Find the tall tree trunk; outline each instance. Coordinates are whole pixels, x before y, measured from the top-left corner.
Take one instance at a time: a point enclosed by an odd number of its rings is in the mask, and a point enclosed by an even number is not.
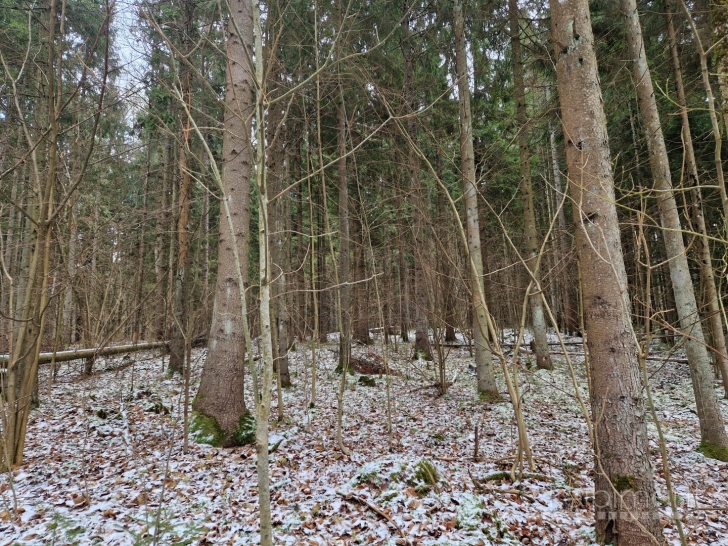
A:
[[[252,379],[257,385],[260,378],[260,391],[254,390],[256,417],[255,445],[257,457],[256,466],[258,481],[260,536],[260,546],[272,546],[273,542],[269,466],[269,423],[274,361],[271,281],[273,275],[271,261],[270,237],[271,231],[267,182],[265,134],[267,107],[264,70],[263,37],[259,0],[252,0],[254,53],[255,65],[256,96],[254,98],[256,135],[255,174],[254,178],[258,195],[259,217],[258,225],[260,304],[259,310],[262,366],[262,373]]]
[[[282,387],[288,387],[292,385],[289,369],[288,346],[289,312],[287,302],[287,275],[290,268],[287,258],[286,240],[288,236],[286,228],[287,204],[290,198],[287,194],[273,201],[270,208],[271,234],[271,258],[273,270],[271,279],[276,331],[274,337],[277,342],[275,349],[275,368],[280,378]],[[271,196],[277,195],[283,191],[287,179],[284,172],[284,117],[283,104],[279,103],[272,106],[268,114],[268,128],[267,175]],[[276,55],[272,54],[269,58],[269,78],[272,83],[279,84],[280,66]]]
[[[45,72],[37,110],[36,127],[47,129],[47,135],[42,142],[34,142],[28,128],[24,130],[27,145],[31,152],[32,174],[32,184],[29,197],[25,226],[28,241],[27,266],[27,278],[20,308],[18,327],[7,367],[6,378],[2,392],[2,401],[4,409],[2,413],[3,442],[0,448],[0,463],[4,469],[10,470],[12,466],[22,464],[24,446],[33,393],[36,387],[39,356],[47,301],[48,279],[54,195],[58,157],[58,146],[60,107],[60,100],[57,96],[61,82],[59,65],[57,82],[54,68],[56,61],[56,29],[58,14],[56,0],[50,0],[43,38],[47,57],[42,63]],[[62,3],[60,16],[62,36],[66,3]],[[45,161],[39,161],[39,155],[46,152]]]
[[[573,279],[570,273],[572,269],[569,257],[571,251],[569,241],[564,205],[559,209],[557,217],[558,227],[558,242],[559,254],[562,261],[561,270],[561,298],[563,307],[565,328],[568,334],[573,335],[579,333],[579,325],[578,310],[573,288]],[[563,199],[561,175],[556,144],[555,129],[549,121],[549,134],[554,186],[557,198],[559,202]]]
[[[327,342],[330,323],[329,318],[329,308],[328,301],[330,301],[329,292],[324,292],[325,284],[326,258],[326,250],[323,242],[318,245],[318,251],[316,254],[316,266],[315,281],[318,303],[318,329],[320,342]],[[316,192],[316,197],[319,205],[316,210],[317,234],[322,235],[326,232],[324,228],[324,217],[322,192],[320,190]],[[320,180],[325,183],[323,175]]]
[[[299,182],[295,191],[296,199],[296,212],[294,219],[293,232],[296,236],[295,299],[295,326],[294,331],[301,343],[307,338],[310,327],[308,323],[306,271],[306,255],[312,250],[306,243],[304,236],[304,209],[305,203],[303,187]],[[302,179],[301,138],[294,137],[294,147],[291,159],[291,165],[293,180],[297,182]],[[297,126],[293,131],[294,135],[303,128]]]
[[[69,223],[69,236],[67,258],[67,270],[68,278],[67,285],[65,289],[63,305],[63,344],[73,344],[76,340],[76,318],[74,310],[74,289],[76,277],[78,228],[77,221],[77,200],[75,196],[70,200],[68,213]]]
[[[471,283],[471,300],[473,321],[472,325],[475,350],[475,362],[477,378],[477,389],[479,394],[492,397],[499,397],[493,368],[487,320],[488,311],[483,280],[483,259],[481,251],[481,243],[478,208],[478,193],[475,177],[475,167],[472,134],[472,120],[463,15],[460,0],[454,0],[453,5],[456,63],[458,86],[460,132],[461,175],[465,202],[468,261]]]
[[[517,109],[519,154],[520,158],[521,191],[524,221],[525,263],[530,272],[529,286],[530,294],[528,295],[534,339],[536,366],[541,369],[553,369],[548,348],[547,329],[541,293],[538,253],[539,249],[530,166],[529,126],[526,105],[523,63],[521,56],[520,27],[517,0],[509,0],[509,11],[515,95]]]
[[[144,261],[146,249],[145,239],[147,218],[147,209],[149,182],[151,169],[152,147],[153,142],[150,135],[148,140],[147,147],[145,176],[142,191],[142,204],[140,232],[138,236],[136,248],[137,257],[136,283],[133,302],[134,316],[132,327],[132,342],[137,344],[142,332],[142,308],[141,303],[145,277],[144,272]]]
[[[631,324],[627,284],[615,200],[611,159],[594,47],[588,0],[551,0],[552,32],[564,135],[568,135],[566,149],[570,189],[573,200],[577,247],[581,272],[585,324],[588,336],[593,440],[595,451],[596,530],[597,540],[624,546],[652,545],[661,542],[661,529],[651,466],[636,342]]]
[[[716,110],[716,103],[713,94],[708,63],[708,53],[712,45],[708,44],[704,47],[698,28],[684,0],[679,0],[691,27],[698,51],[701,69],[702,82],[706,95],[706,99],[715,144],[714,149],[714,157],[717,182],[723,211],[725,236],[728,236],[728,192],[726,188],[722,157],[722,140],[720,127]],[[719,50],[726,47],[725,39],[723,43],[716,44]],[[719,75],[719,82],[725,82],[725,74]],[[716,5],[713,15],[717,15],[721,8]],[[720,53],[718,59],[720,63],[726,64]]]
[[[625,19],[628,46],[633,63],[633,72],[642,119],[645,127],[654,186],[659,193],[658,204],[670,274],[681,331],[684,337],[701,431],[702,449],[728,461],[728,440],[713,383],[713,377],[686,255],[678,209],[673,191],[668,158],[652,84],[635,0],[621,0],[621,9]]]
[[[700,265],[701,281],[704,288],[709,316],[709,322],[713,347],[716,353],[715,361],[721,373],[726,397],[728,397],[728,362],[722,316],[716,286],[709,240],[703,210],[700,183],[692,140],[686,99],[682,78],[682,72],[669,2],[665,2],[665,13],[677,99],[680,110],[682,125],[682,134],[685,157],[685,169],[688,177],[692,202],[691,215],[699,236],[697,242],[698,261]]]
[[[244,397],[244,371],[246,352],[243,321],[243,311],[238,274],[238,266],[244,283],[248,283],[249,231],[250,215],[251,137],[250,121],[253,110],[253,75],[249,61],[253,44],[253,12],[250,0],[234,0],[230,2],[230,18],[228,23],[226,47],[227,65],[224,121],[222,185],[227,207],[221,205],[218,246],[218,267],[212,320],[208,342],[208,354],[202,373],[200,386],[193,405],[195,411],[213,418],[225,434],[222,444],[229,447],[246,440],[238,433],[242,418],[247,412]],[[237,244],[238,265],[233,243]],[[234,237],[229,226],[233,223]]]
[[[339,196],[338,203],[339,229],[339,267],[338,272],[340,287],[341,320],[339,366],[348,366],[350,361],[351,341],[350,329],[351,325],[351,289],[349,284],[350,278],[350,233],[349,210],[348,182],[346,153],[347,131],[347,117],[344,99],[343,83],[339,79],[337,95],[337,152],[338,156],[337,167]]]
[[[365,281],[366,273],[365,251],[364,244],[362,215],[364,214],[362,205],[357,198],[355,204],[355,215],[352,219],[352,223],[353,233],[352,240],[354,247],[354,258],[353,285],[354,292],[353,335],[353,339],[358,342],[367,345],[371,343],[371,339],[369,333],[369,313],[367,285]]]
[[[452,272],[452,266],[445,252],[439,252],[437,261],[438,273],[440,279],[442,303],[442,313],[445,330],[444,337],[444,341],[448,343],[456,342],[457,338],[455,331],[455,326],[456,322],[455,311],[454,276]],[[450,217],[450,213],[447,208],[447,203],[443,192],[439,191],[436,196],[437,216],[437,223],[444,222]],[[439,178],[443,179],[442,151],[439,146],[437,149],[437,170]],[[449,246],[449,242],[445,235],[439,244],[446,248]],[[483,241],[479,233],[479,241]],[[389,263],[386,259],[385,266]],[[481,232],[482,234],[482,225],[480,225]],[[387,278],[385,273],[385,283]],[[386,298],[384,304],[387,305]]]
[[[155,306],[153,327],[155,340],[165,340],[165,324],[167,303],[166,294],[166,283],[167,273],[165,265],[167,254],[173,251],[165,243],[170,240],[167,236],[170,215],[168,208],[169,180],[169,151],[168,136],[166,135],[161,139],[160,148],[161,153],[160,168],[162,176],[162,181],[159,200],[156,213],[156,230],[154,250],[155,259],[154,263],[155,275]]]
[[[408,115],[405,124],[408,137],[412,142],[409,147],[407,161],[409,180],[409,186],[412,202],[414,245],[413,253],[414,257],[414,285],[415,299],[414,312],[415,339],[414,358],[420,357],[426,360],[432,360],[429,338],[429,332],[427,312],[428,302],[424,263],[426,254],[425,225],[426,219],[425,202],[418,173],[419,169],[419,161],[417,152],[414,148],[417,142],[417,130],[416,121],[413,115],[415,110],[415,84],[414,80],[415,58],[415,51],[410,31],[411,18],[410,1],[405,0],[404,5],[405,13],[401,23],[403,37],[401,45],[404,61],[404,93],[405,111]]]
[[[180,140],[178,164],[180,180],[179,185],[177,231],[177,266],[174,282],[173,305],[173,319],[168,370],[169,374],[184,373],[185,339],[189,317],[188,295],[191,284],[189,265],[190,214],[191,206],[191,162],[189,157],[192,129],[188,116],[182,123],[182,132]],[[184,17],[184,33],[182,50],[185,55],[192,50],[192,36],[194,17],[194,0],[185,0],[183,5]],[[185,63],[181,63],[180,76],[182,99],[186,105],[185,110],[191,114],[192,96],[192,71]]]

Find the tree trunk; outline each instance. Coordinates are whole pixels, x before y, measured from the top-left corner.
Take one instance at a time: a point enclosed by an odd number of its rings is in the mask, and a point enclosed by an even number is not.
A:
[[[277,341],[274,348],[275,356],[275,367],[283,388],[292,386],[289,369],[288,348],[289,313],[287,302],[287,284],[290,267],[287,258],[286,240],[289,235],[286,230],[287,204],[290,198],[288,193],[272,201],[270,208],[271,233],[272,293],[274,307],[275,329],[274,341]],[[283,191],[287,179],[284,172],[285,156],[283,139],[285,132],[283,125],[285,112],[283,103],[278,103],[271,106],[268,115],[267,141],[268,145],[267,156],[267,178],[271,196],[277,195]],[[272,89],[280,82],[280,63],[274,51],[268,58],[268,75]],[[277,14],[273,14],[273,20],[277,20]]]
[[[339,196],[338,204],[339,226],[339,268],[338,272],[340,287],[340,296],[341,316],[339,366],[348,368],[350,360],[351,342],[350,330],[351,326],[351,291],[349,283],[350,279],[350,233],[348,184],[346,151],[347,131],[347,121],[343,85],[339,80],[337,96],[337,149],[338,159],[337,164]]]
[[[177,266],[174,282],[173,305],[173,323],[171,329],[170,356],[168,370],[170,374],[178,373],[182,375],[184,371],[185,341],[189,319],[188,293],[190,288],[189,253],[191,194],[191,168],[189,154],[192,128],[188,117],[183,122],[182,132],[179,149],[179,174],[180,178],[178,202],[179,215],[177,222]],[[184,0],[184,35],[182,50],[185,54],[193,49],[191,36],[194,17],[194,0]],[[185,109],[191,114],[192,96],[192,78],[191,69],[182,63],[180,76],[182,99],[186,105]]]
[[[225,207],[221,206],[218,247],[218,266],[212,322],[209,335],[207,359],[203,368],[200,385],[193,407],[195,411],[215,419],[226,435],[222,445],[233,446],[243,439],[234,435],[247,411],[244,399],[244,372],[246,349],[243,327],[243,312],[237,268],[241,271],[243,283],[248,282],[251,154],[250,145],[250,120],[253,109],[253,77],[248,58],[253,46],[253,14],[250,0],[235,0],[230,3],[230,19],[228,23],[226,49],[228,63],[226,80],[222,183],[230,219],[226,218]],[[233,238],[237,245],[238,265],[233,247]],[[231,222],[235,231],[234,239],[230,229]]]
[[[363,236],[363,224],[361,215],[364,214],[361,205],[355,205],[356,209],[356,213],[352,220],[353,235],[352,240],[354,247],[354,267],[353,276],[354,302],[353,325],[352,331],[354,341],[368,346],[372,341],[369,334],[369,313],[367,285],[365,281],[366,273],[365,250]]]
[[[561,297],[563,308],[565,329],[568,334],[575,335],[579,332],[579,325],[578,310],[573,288],[573,279],[570,273],[572,269],[569,256],[571,251],[565,213],[565,203],[559,210],[557,215],[558,229],[558,240],[559,256],[562,261],[561,268]],[[554,186],[558,203],[563,199],[561,176],[555,137],[555,128],[549,122],[549,134]]]
[[[166,295],[166,283],[167,273],[165,265],[167,254],[172,252],[172,248],[164,244],[170,240],[167,236],[170,215],[168,208],[169,178],[168,174],[169,150],[168,138],[166,134],[162,139],[160,145],[161,156],[160,161],[160,166],[162,177],[162,181],[158,206],[156,214],[156,231],[154,251],[155,259],[154,263],[156,288],[155,289],[155,306],[153,326],[155,340],[165,339],[165,325],[167,302]]]
[[[414,358],[432,359],[430,347],[427,311],[428,307],[426,280],[424,265],[426,250],[425,231],[426,214],[421,185],[418,174],[419,168],[419,160],[414,146],[417,142],[417,130],[416,121],[413,115],[415,108],[415,84],[414,80],[415,58],[415,52],[410,31],[411,15],[409,8],[410,1],[406,0],[404,4],[405,13],[401,23],[403,34],[401,46],[404,59],[404,93],[405,111],[408,115],[405,124],[408,137],[412,142],[409,146],[407,162],[409,181],[409,188],[412,198],[412,203],[414,246],[413,250],[414,262],[414,289],[415,295],[414,316],[415,336]]]
[[[475,348],[475,362],[477,378],[477,389],[479,394],[492,397],[498,397],[498,390],[493,369],[487,320],[488,311],[483,280],[483,260],[481,248],[478,207],[478,192],[476,184],[472,131],[472,121],[463,15],[460,0],[454,0],[453,8],[457,78],[458,82],[461,170],[463,193],[465,201],[468,261],[471,283],[471,296],[473,337]]]
[[[33,182],[28,200],[27,214],[34,222],[26,221],[25,226],[29,252],[22,254],[28,261],[22,266],[28,270],[22,302],[19,308],[17,333],[14,337],[13,350],[7,366],[6,379],[2,392],[2,402],[5,409],[2,413],[3,442],[0,448],[0,464],[5,470],[22,463],[24,447],[33,394],[37,384],[38,357],[41,349],[42,335],[48,298],[48,282],[54,196],[58,158],[59,116],[60,100],[56,96],[62,82],[59,65],[57,81],[54,68],[56,61],[56,27],[58,15],[56,1],[51,0],[48,7],[48,17],[42,37],[45,42],[46,59],[39,62],[39,71],[46,70],[43,79],[46,83],[42,86],[35,124],[37,128],[47,129],[47,135],[38,135],[42,141],[34,142],[29,130],[25,127],[24,132],[31,158]],[[60,16],[62,34],[65,6],[64,2]],[[46,153],[45,160],[38,158]]]
[[[509,0],[509,11],[515,95],[517,110],[521,187],[524,222],[525,256],[525,265],[530,270],[529,289],[529,305],[534,338],[536,364],[539,369],[553,369],[548,348],[547,329],[541,292],[539,267],[540,259],[538,254],[539,250],[531,175],[529,138],[528,133],[528,119],[526,105],[523,63],[521,57],[520,26],[517,0]]]
[[[596,530],[597,540],[624,546],[652,545],[662,539],[649,451],[636,342],[631,324],[626,275],[622,252],[615,199],[611,161],[588,4],[588,0],[551,0],[552,32],[564,135],[568,135],[566,149],[571,195],[574,200],[577,248],[581,272],[585,324],[588,336],[593,436],[595,451]]]
[[[722,377],[725,396],[728,397],[728,362],[721,310],[716,287],[712,258],[706,224],[703,212],[700,183],[692,140],[686,99],[682,79],[682,72],[669,2],[665,2],[665,13],[677,99],[680,110],[682,125],[682,133],[685,157],[685,169],[688,176],[692,203],[691,215],[699,236],[697,240],[697,247],[698,261],[700,265],[701,281],[704,288],[708,311],[712,345],[715,352],[715,361]]]
[[[659,193],[658,204],[670,274],[681,331],[684,337],[701,431],[702,448],[710,452],[724,450],[723,456],[728,461],[728,441],[713,383],[713,377],[686,255],[678,209],[672,187],[669,162],[656,103],[635,0],[621,0],[621,9],[625,19],[628,46],[633,63],[633,72],[641,115],[645,127],[654,187]]]
[[[133,305],[134,313],[134,317],[132,325],[132,342],[136,344],[139,340],[142,332],[142,296],[145,277],[144,272],[144,261],[146,249],[145,240],[147,217],[147,205],[151,164],[152,144],[153,142],[150,134],[147,145],[145,176],[142,191],[142,207],[140,224],[140,231],[137,242],[136,247],[137,268],[136,273],[136,282]]]

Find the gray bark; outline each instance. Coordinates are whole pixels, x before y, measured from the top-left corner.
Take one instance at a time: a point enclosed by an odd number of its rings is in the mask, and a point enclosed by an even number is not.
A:
[[[477,378],[477,389],[479,393],[498,397],[498,392],[492,362],[492,356],[489,343],[487,316],[488,312],[483,279],[483,262],[480,233],[478,207],[478,194],[475,177],[475,169],[472,132],[472,121],[463,16],[460,0],[453,0],[456,63],[459,105],[461,171],[463,190],[465,201],[466,230],[470,276],[472,282],[471,293],[473,339],[475,346],[475,362]]]
[[[625,21],[629,50],[632,61],[640,112],[645,127],[652,174],[654,186],[658,193],[658,205],[670,275],[681,332],[684,337],[701,431],[702,443],[728,449],[728,441],[716,393],[713,384],[713,376],[697,305],[694,289],[688,265],[679,214],[672,186],[669,162],[645,51],[643,38],[635,0],[621,0],[621,8]]]

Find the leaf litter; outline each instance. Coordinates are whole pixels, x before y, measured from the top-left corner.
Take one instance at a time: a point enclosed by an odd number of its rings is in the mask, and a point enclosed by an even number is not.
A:
[[[388,361],[396,375],[390,376],[393,433],[388,434],[385,375],[363,384],[351,375],[345,395],[344,440],[353,452],[349,458],[336,449],[336,395],[339,382],[333,345],[318,348],[317,407],[310,407],[310,349],[302,343],[288,356],[295,387],[284,391],[284,420],[278,423],[275,395],[271,421],[271,493],[275,543],[285,545],[489,545],[493,544],[588,545],[594,542],[593,456],[583,415],[575,398],[567,366],[557,358],[554,372],[521,370],[524,411],[537,468],[511,483],[510,471],[517,442],[517,429],[506,393],[498,404],[477,400],[471,359],[466,348],[450,349],[447,375],[458,378],[444,397],[431,388],[435,375],[433,365],[408,360],[412,350],[406,344],[388,351]],[[72,363],[62,367],[50,398],[46,395],[47,370],[40,371],[40,406],[30,414],[24,464],[0,480],[0,545],[91,544],[210,544],[243,545],[260,543],[254,446],[225,449],[192,443],[187,454],[182,453],[183,384],[179,377],[167,378],[162,355],[137,353],[131,366],[123,357],[107,359],[105,371],[82,379],[82,364]],[[655,400],[665,433],[675,491],[690,545],[728,545],[728,465],[697,453],[699,430],[687,364],[656,361],[649,364]],[[668,544],[680,544],[669,507],[654,423],[648,424],[662,523]],[[193,350],[192,394],[197,387],[206,350]],[[572,356],[584,398],[588,399],[582,358]],[[371,359],[380,348],[354,348],[355,357]],[[477,425],[479,442],[478,461],[473,460]]]

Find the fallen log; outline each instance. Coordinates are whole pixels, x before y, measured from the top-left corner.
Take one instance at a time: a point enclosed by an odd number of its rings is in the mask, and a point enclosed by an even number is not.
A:
[[[167,341],[159,341],[124,345],[108,346],[101,348],[94,348],[76,349],[63,351],[40,353],[38,361],[39,364],[51,362],[53,359],[56,362],[62,362],[80,359],[87,359],[105,356],[111,356],[125,353],[162,348],[166,348],[169,342]],[[7,364],[9,357],[7,353],[0,355],[0,364]]]

